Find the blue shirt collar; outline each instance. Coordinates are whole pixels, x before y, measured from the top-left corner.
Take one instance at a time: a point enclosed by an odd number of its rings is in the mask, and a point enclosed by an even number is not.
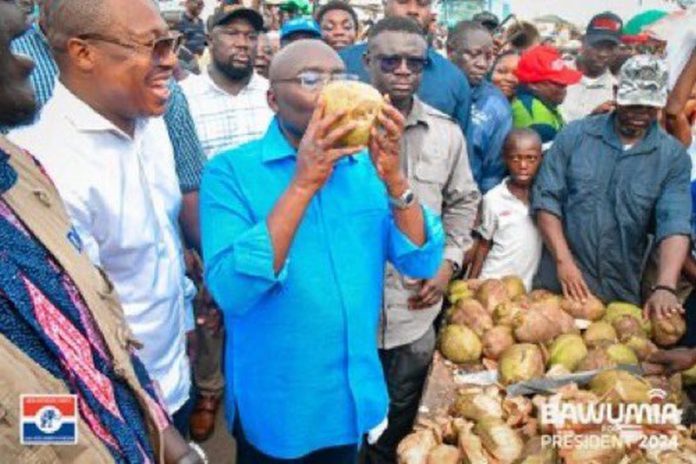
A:
[[[275,116],[269,126],[262,140],[262,159],[264,163],[278,160],[289,157],[294,157],[296,154],[296,150],[290,143],[281,130],[277,116]]]

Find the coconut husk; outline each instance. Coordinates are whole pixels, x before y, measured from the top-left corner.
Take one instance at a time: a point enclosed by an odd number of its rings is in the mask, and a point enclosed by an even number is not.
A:
[[[427,460],[427,464],[459,464],[461,457],[459,449],[455,446],[444,444],[440,444],[430,451]]]
[[[493,328],[493,321],[491,316],[479,302],[472,298],[468,298],[459,301],[451,310],[449,314],[449,323],[454,324],[465,325],[471,329],[480,337],[488,330]]]
[[[601,301],[594,296],[590,295],[590,297],[584,302],[568,298],[564,298],[561,303],[561,309],[574,318],[579,319],[583,319],[593,321],[600,320],[603,316],[605,311],[605,307]]]
[[[509,397],[505,398],[502,403],[502,408],[506,422],[513,427],[518,427],[524,425],[530,420],[533,409],[533,404],[529,398],[519,395],[521,396]]]
[[[459,447],[464,463],[475,464],[492,464],[485,451],[480,438],[472,431],[474,424],[468,422],[460,429],[459,436]]]
[[[498,368],[499,374],[499,378],[502,384],[508,385],[544,376],[544,361],[539,347],[534,344],[515,344],[504,351],[500,358]]]
[[[524,445],[520,436],[507,424],[499,419],[487,417],[478,422],[474,428],[474,432],[479,436],[485,449],[502,464],[513,464],[521,455]]]
[[[587,328],[583,334],[583,338],[586,344],[590,349],[605,344],[610,344],[615,343],[618,339],[616,331],[610,323],[603,321],[595,321]]]
[[[431,451],[439,444],[435,434],[432,430],[419,430],[408,435],[400,442],[397,448],[397,464],[428,464],[428,457]]]
[[[524,283],[520,277],[512,275],[506,276],[501,279],[502,282],[505,286],[508,299],[512,300],[526,294],[526,289]]]
[[[476,291],[476,298],[484,307],[488,313],[492,315],[496,307],[500,304],[508,300],[507,291],[505,285],[500,280],[494,279],[489,279],[484,281]]]
[[[497,395],[490,392],[486,392],[479,388],[472,388],[460,391],[452,405],[450,412],[453,416],[478,421],[489,416],[502,418],[503,412],[501,398]]]
[[[653,339],[657,345],[664,347],[674,346],[683,336],[686,331],[686,323],[683,316],[675,313],[663,318],[659,318],[653,317],[651,320],[653,328]]]
[[[519,313],[526,310],[530,307],[527,303],[516,301],[507,301],[498,305],[493,312],[493,320],[496,326],[504,325],[505,326],[513,326],[516,318]]]
[[[504,351],[515,343],[511,328],[506,326],[497,326],[488,330],[481,339],[483,347],[483,355],[488,358],[495,360],[498,360],[500,356]]]
[[[622,370],[609,370],[598,373],[590,382],[590,390],[597,395],[604,401],[611,403],[648,403],[650,399],[648,392],[651,387],[647,381]]]

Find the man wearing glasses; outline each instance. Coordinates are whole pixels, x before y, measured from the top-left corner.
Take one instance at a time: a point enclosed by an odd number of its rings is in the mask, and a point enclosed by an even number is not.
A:
[[[10,138],[33,153],[43,164],[62,197],[79,237],[75,242],[111,279],[122,302],[127,322],[138,340],[145,344],[140,354],[150,375],[159,382],[167,408],[180,432],[185,436],[188,429],[190,370],[186,349],[185,333],[193,329],[191,301],[195,290],[184,274],[184,265],[177,220],[181,206],[181,192],[177,181],[171,144],[162,118],[170,93],[169,83],[174,69],[179,36],[171,33],[151,0],[89,0],[88,9],[84,0],[55,0],[47,32],[60,72],[53,96],[34,125],[11,132]]]
[[[378,339],[379,353],[390,396],[388,427],[376,443],[366,448],[366,462],[370,464],[392,463],[396,461],[395,450],[401,439],[409,433],[416,415],[422,389],[435,347],[435,332],[433,324],[442,307],[442,298],[449,281],[461,266],[464,253],[471,243],[471,234],[480,196],[469,165],[464,137],[453,119],[422,102],[415,94],[422,77],[426,61],[427,44],[420,28],[408,18],[390,17],[378,22],[370,31],[365,62],[374,87],[382,94],[386,94],[405,119],[405,128],[400,153],[400,163],[415,193],[427,207],[441,215],[446,237],[444,256],[436,276],[431,279],[415,279],[401,273],[391,265],[387,265],[381,324]]]
[[[183,194],[180,222],[181,228],[189,246],[198,248],[200,240],[198,222],[198,193],[205,157],[194,126],[186,99],[180,86],[172,79],[170,86],[171,93],[164,116],[167,132],[173,147],[176,171],[180,187]],[[51,97],[57,80],[58,68],[46,35],[48,27],[49,14],[56,0],[35,0],[41,9],[37,19],[25,33],[12,42],[12,50],[16,53],[24,54],[32,58],[36,65],[30,77],[39,107],[43,107]],[[8,131],[13,128],[0,126],[0,134]]]
[[[417,93],[422,101],[446,114],[456,120],[465,135],[469,123],[471,100],[469,85],[466,78],[459,69],[436,51],[433,47],[429,46],[427,50],[428,61],[424,69],[420,86]],[[384,13],[386,17],[403,17],[412,19],[420,26],[423,34],[428,34],[434,18],[432,10],[433,6],[433,0],[384,0]],[[342,49],[340,54],[345,63],[348,72],[359,76],[360,80],[366,82],[370,80],[367,70],[364,65],[363,57],[368,48],[365,42]]]
[[[225,356],[227,422],[235,426],[240,464],[292,463],[353,464],[363,435],[383,422],[388,408],[388,397],[377,352],[376,340],[386,261],[413,278],[431,279],[441,262],[444,239],[439,218],[420,205],[398,157],[405,117],[386,102],[378,120],[380,129],[373,129],[368,154],[363,147],[340,147],[337,141],[353,129],[354,123],[336,125],[346,113],[326,114],[324,102],[318,99],[322,87],[331,80],[346,79],[344,66],[337,53],[322,41],[309,39],[293,42],[281,50],[271,63],[268,102],[276,115],[263,138],[215,157],[207,166],[201,189],[201,213],[207,285],[224,314],[228,334]]]

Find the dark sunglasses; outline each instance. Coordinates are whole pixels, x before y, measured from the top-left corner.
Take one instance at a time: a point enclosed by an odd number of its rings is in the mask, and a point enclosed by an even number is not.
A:
[[[429,63],[429,59],[426,57],[419,57],[396,55],[376,55],[374,58],[378,61],[382,72],[388,73],[392,73],[400,67],[405,60],[406,66],[411,73],[422,73],[424,69]]]

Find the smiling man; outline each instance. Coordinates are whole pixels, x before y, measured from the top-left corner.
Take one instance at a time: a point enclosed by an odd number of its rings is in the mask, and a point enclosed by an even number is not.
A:
[[[192,307],[193,285],[186,279],[177,221],[181,203],[181,195],[175,171],[172,147],[162,118],[169,95],[169,83],[176,60],[177,37],[168,30],[154,4],[148,0],[54,0],[47,33],[61,73],[53,97],[44,107],[40,119],[33,125],[11,133],[10,138],[33,153],[43,164],[56,184],[81,239],[80,244],[95,264],[101,266],[112,280],[122,301],[126,318],[137,339],[145,343],[141,356],[151,376],[160,383],[168,409],[180,431],[186,433],[189,411],[190,369],[185,347],[185,331],[193,329]]]
[[[591,116],[570,124],[559,133],[552,147],[546,155],[533,189],[532,206],[546,246],[534,285],[581,300],[592,293],[604,301],[626,301],[637,305],[642,304],[639,285],[648,235],[653,232],[660,256],[656,283],[643,307],[646,315],[661,317],[673,311],[683,311],[676,296],[676,284],[688,251],[691,228],[690,159],[682,145],[662,130],[657,123],[657,114],[667,101],[667,70],[665,64],[651,55],[639,55],[628,60],[621,69],[616,100],[616,110],[606,115]]]

